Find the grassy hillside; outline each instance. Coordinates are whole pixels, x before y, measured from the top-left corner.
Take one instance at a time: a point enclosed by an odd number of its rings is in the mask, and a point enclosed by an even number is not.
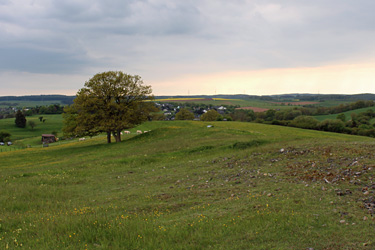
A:
[[[346,120],[350,120],[351,118],[351,114],[353,113],[358,114],[366,111],[370,109],[375,111],[375,107],[365,107],[367,108],[363,108],[349,111],[341,113],[346,115]],[[339,114],[342,114],[340,113],[338,114],[326,115],[314,116],[317,120],[322,121],[328,119],[336,119]]]
[[[105,144],[105,136],[48,148],[34,148],[10,152],[0,153],[1,170],[0,175],[0,248],[53,249],[205,249],[375,249],[374,232],[375,220],[370,216],[373,193],[374,155],[375,142],[370,138],[249,123],[225,122],[206,123],[205,122],[148,122],[135,129],[152,130],[145,134],[124,136],[124,141],[116,144]]]

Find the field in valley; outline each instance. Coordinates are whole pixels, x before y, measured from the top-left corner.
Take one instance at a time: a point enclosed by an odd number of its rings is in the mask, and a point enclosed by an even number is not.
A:
[[[353,110],[352,110],[345,112],[337,114],[326,115],[314,116],[317,120],[322,121],[328,119],[336,119],[339,114],[344,114],[346,118],[346,120],[350,120],[351,119],[351,115],[352,113],[357,114],[364,112],[371,109],[371,110],[375,111],[375,107],[366,107],[368,108],[364,108]]]
[[[175,121],[171,122],[148,122],[132,130],[152,130],[147,133],[139,135],[132,134],[123,136],[123,142],[107,144],[104,136],[89,138],[85,142],[72,141],[46,148],[41,147],[0,153],[1,170],[0,175],[0,248],[53,249],[259,249],[375,249],[374,190],[375,144],[372,138],[347,135],[252,123]]]
[[[35,147],[42,147],[41,136],[43,134],[50,134],[53,132],[57,132],[58,137],[62,136],[63,119],[61,114],[55,115],[41,115],[28,116],[26,117],[27,121],[34,121],[36,125],[33,129],[27,124],[25,128],[19,128],[15,126],[15,118],[4,119],[0,119],[0,131],[6,131],[10,133],[12,141],[14,145],[10,147],[4,146],[0,146],[0,152],[24,148],[28,146]],[[45,122],[41,122],[39,119],[40,116],[43,116],[43,119],[45,119]]]

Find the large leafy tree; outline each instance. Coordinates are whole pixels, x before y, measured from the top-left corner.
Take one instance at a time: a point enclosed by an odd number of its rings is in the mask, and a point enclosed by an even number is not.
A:
[[[117,142],[121,141],[121,130],[131,128],[147,120],[149,114],[154,107],[153,103],[146,101],[153,99],[151,87],[144,84],[140,76],[136,75],[129,75],[119,71],[107,71],[109,72],[99,73],[95,75],[85,83],[84,87],[78,91],[74,100],[74,104],[65,108],[63,133],[66,135],[95,135],[102,132],[107,132],[107,142],[111,143],[111,135],[113,135]]]

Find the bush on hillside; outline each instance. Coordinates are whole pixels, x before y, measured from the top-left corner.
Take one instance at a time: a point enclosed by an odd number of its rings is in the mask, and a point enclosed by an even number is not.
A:
[[[175,119],[178,120],[193,120],[194,118],[194,114],[187,109],[185,108],[183,108],[176,114]]]
[[[256,119],[255,114],[253,110],[248,110],[238,109],[240,110],[236,110],[232,113],[230,115],[233,121],[250,122]]]
[[[335,132],[340,133],[344,132],[345,128],[345,125],[343,121],[336,119],[328,119],[319,123],[317,127],[318,127],[319,130],[327,131],[331,132]]]
[[[290,126],[295,127],[307,129],[317,129],[319,122],[319,121],[312,117],[308,116],[299,116],[290,122]]]
[[[212,109],[203,114],[200,118],[201,121],[216,121],[220,116],[220,115],[216,110]]]
[[[10,141],[11,134],[9,132],[5,131],[0,131],[0,142],[3,142]]]
[[[346,121],[346,117],[345,114],[341,113],[342,114],[337,115],[336,119],[342,120],[344,123]]]

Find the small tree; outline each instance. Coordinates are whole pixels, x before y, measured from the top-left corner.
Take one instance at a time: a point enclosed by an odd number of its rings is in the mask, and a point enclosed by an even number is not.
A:
[[[15,122],[17,127],[24,128],[26,127],[26,119],[24,114],[19,110],[18,110],[16,114]]]
[[[312,117],[308,116],[299,116],[290,122],[290,126],[307,129],[317,129],[319,122],[318,120]]]
[[[220,115],[216,110],[212,109],[208,111],[201,116],[200,120],[203,121],[216,121]]]
[[[33,130],[36,125],[36,123],[34,121],[30,120],[29,119],[28,124],[32,129]]]
[[[178,120],[193,120],[194,118],[194,114],[185,108],[183,108],[176,114],[175,119]]]
[[[9,132],[5,131],[0,131],[0,142],[10,141],[11,134]]]
[[[341,113],[342,114],[337,115],[336,119],[338,119],[344,122],[346,121],[346,117],[345,114]]]

